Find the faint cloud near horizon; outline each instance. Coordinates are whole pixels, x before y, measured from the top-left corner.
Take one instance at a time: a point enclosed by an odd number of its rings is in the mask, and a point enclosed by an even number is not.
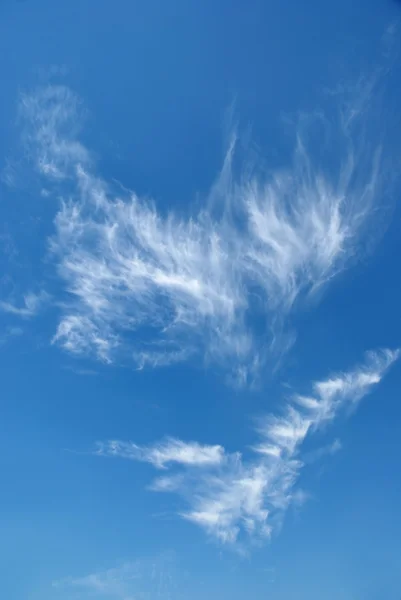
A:
[[[174,552],[166,552],[155,558],[127,561],[106,570],[95,571],[79,577],[69,577],[52,583],[53,592],[56,600],[70,600],[71,596],[77,594],[80,599],[93,598],[104,598],[108,600],[136,600],[140,598],[144,600],[187,600],[184,591],[185,583],[183,575],[179,570],[176,556]]]

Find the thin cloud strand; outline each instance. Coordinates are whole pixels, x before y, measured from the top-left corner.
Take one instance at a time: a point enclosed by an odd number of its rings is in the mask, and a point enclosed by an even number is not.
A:
[[[122,442],[106,442],[98,445],[97,454],[150,462],[157,468],[169,469],[169,473],[155,479],[151,487],[153,491],[175,493],[182,497],[186,508],[179,513],[181,517],[199,526],[215,539],[228,544],[241,544],[246,539],[262,539],[268,537],[280,523],[288,506],[304,499],[305,495],[297,485],[304,463],[301,447],[306,437],[334,420],[344,409],[353,407],[379,383],[389,368],[399,357],[399,350],[386,350],[368,353],[364,364],[351,370],[312,384],[312,394],[308,396],[293,395],[287,402],[281,414],[268,414],[259,420],[257,430],[259,441],[252,449],[251,457],[245,458],[239,453],[227,453],[222,446],[203,446],[193,442],[189,444],[173,439],[145,448]],[[310,461],[310,453],[305,455],[305,463]],[[181,470],[173,469],[174,465]]]

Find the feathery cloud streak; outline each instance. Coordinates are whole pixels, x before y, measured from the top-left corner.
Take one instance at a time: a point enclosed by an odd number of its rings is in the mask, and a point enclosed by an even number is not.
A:
[[[118,352],[130,353],[139,367],[177,362],[199,353],[209,360],[234,370],[237,378],[247,382],[263,363],[272,326],[288,315],[299,297],[320,287],[345,267],[349,260],[357,254],[359,238],[376,198],[379,187],[379,147],[373,147],[367,156],[361,154],[363,139],[355,146],[367,117],[366,103],[350,105],[339,120],[335,140],[341,150],[330,173],[298,134],[291,167],[265,175],[234,172],[234,159],[238,154],[235,142],[229,149],[218,184],[219,205],[210,203],[197,213],[185,216],[173,211],[164,216],[151,201],[140,198],[134,193],[116,192],[96,171],[90,151],[79,141],[80,102],[66,86],[49,86],[22,97],[20,108],[26,124],[24,138],[36,168],[62,199],[55,221],[56,231],[51,246],[71,300],[60,321],[54,340],[70,352],[93,354],[105,362],[112,361]],[[255,332],[255,313],[265,319],[266,334],[261,342]]]
[[[80,577],[69,577],[65,579],[53,582],[53,593],[55,598],[71,598],[71,594],[79,594],[79,598],[88,598],[99,597],[116,600],[135,600],[139,598],[171,598],[172,596],[181,598],[179,576],[173,554],[167,553],[152,560],[142,560],[128,561],[120,565],[106,570],[94,572]]]
[[[103,456],[116,456],[134,460],[138,460],[151,463],[155,467],[162,469],[166,468],[168,464],[175,463],[190,466],[201,466],[216,465],[222,463],[224,451],[222,447],[217,445],[211,446],[200,445],[196,442],[185,443],[180,440],[170,438],[157,445],[150,447],[141,447],[132,443],[126,443],[118,441],[110,441],[106,443],[98,443],[96,453]]]
[[[36,316],[45,303],[48,301],[49,297],[47,293],[43,291],[37,294],[30,292],[23,297],[23,304],[19,306],[12,302],[8,301],[0,301],[0,311],[24,318],[30,318]]]
[[[172,440],[146,448],[120,442],[109,442],[98,445],[98,454],[148,461],[158,468],[172,468],[174,463],[179,467],[156,479],[151,486],[154,491],[178,493],[184,500],[186,508],[179,514],[183,518],[200,526],[210,535],[225,543],[240,543],[247,535],[253,539],[269,536],[275,526],[279,524],[288,506],[304,497],[296,485],[304,464],[300,447],[307,436],[334,420],[344,407],[353,407],[380,382],[387,370],[399,357],[399,351],[383,350],[367,353],[365,363],[351,370],[312,384],[312,393],[307,396],[295,394],[287,402],[281,415],[268,414],[259,420],[257,429],[259,440],[248,457],[244,458],[240,453],[228,453],[220,446],[204,446]]]

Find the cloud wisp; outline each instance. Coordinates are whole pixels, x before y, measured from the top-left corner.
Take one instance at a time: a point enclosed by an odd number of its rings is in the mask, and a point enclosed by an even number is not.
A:
[[[27,294],[23,297],[23,304],[18,305],[10,301],[0,301],[0,311],[20,317],[25,318],[31,318],[37,315],[45,303],[50,299],[46,292],[42,291],[38,294],[31,292]]]
[[[222,447],[218,445],[201,445],[196,442],[185,443],[174,438],[170,438],[158,444],[148,447],[141,447],[132,443],[126,443],[119,441],[109,441],[106,443],[98,443],[96,453],[101,456],[120,457],[147,462],[157,468],[164,469],[168,466],[174,463],[186,466],[197,466],[201,467],[217,465],[223,461],[224,455],[224,451]]]
[[[136,600],[140,598],[156,598],[168,600],[174,597],[181,597],[179,576],[173,553],[166,553],[154,559],[128,561],[106,570],[98,571],[79,577],[69,577],[65,579],[53,582],[53,592],[56,598],[71,598],[71,594],[79,594],[79,598],[91,598],[96,597],[114,600]]]
[[[380,382],[388,369],[399,357],[399,351],[384,350],[367,353],[364,363],[350,371],[334,375],[325,380],[314,382],[308,395],[293,394],[287,401],[281,414],[268,414],[258,420],[257,428],[258,440],[246,457],[239,453],[228,453],[220,446],[202,446],[193,442],[189,444],[176,440],[170,440],[145,448],[122,442],[108,442],[97,445],[97,454],[150,462],[154,467],[167,469],[168,473],[156,478],[150,488],[158,492],[174,492],[182,498],[184,506],[179,516],[200,526],[211,536],[223,543],[240,544],[247,538],[254,540],[268,537],[281,521],[287,508],[306,497],[297,484],[304,464],[310,461],[310,453],[303,458],[302,445],[306,437],[330,424],[345,409],[351,409]],[[338,450],[337,443],[330,452]]]
[[[116,190],[98,174],[91,153],[79,139],[81,105],[77,97],[65,86],[48,86],[21,97],[20,110],[25,126],[24,140],[33,164],[60,201],[51,248],[69,298],[53,341],[75,354],[91,354],[105,362],[113,361],[119,353],[131,356],[138,367],[167,365],[200,354],[205,360],[232,370],[235,378],[244,383],[253,378],[266,359],[266,349],[278,335],[273,329],[283,323],[300,298],[322,287],[358,255],[360,237],[375,204],[380,186],[380,148],[378,144],[362,156],[363,137],[359,136],[368,118],[368,102],[350,104],[344,112],[339,111],[338,130],[332,133],[338,153],[329,170],[311,145],[298,131],[294,154],[288,167],[271,173],[235,168],[240,159],[239,145],[234,141],[229,148],[218,182],[212,188],[213,201],[206,202],[203,209],[185,215],[176,209],[163,214],[154,203],[131,192]],[[260,335],[261,318],[264,323],[264,335]]]

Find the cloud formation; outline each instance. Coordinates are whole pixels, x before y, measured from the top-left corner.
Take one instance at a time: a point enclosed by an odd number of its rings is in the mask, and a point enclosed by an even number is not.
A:
[[[182,598],[180,587],[180,578],[175,561],[174,553],[166,553],[154,559],[143,559],[125,562],[119,565],[106,570],[97,571],[80,577],[69,577],[65,579],[53,582],[53,597],[58,598],[71,598],[71,594],[79,594],[79,598],[105,598],[109,600],[136,600],[140,598],[157,598],[161,599]]]
[[[152,485],[153,491],[178,493],[184,501],[184,509],[179,513],[181,517],[202,527],[208,534],[224,543],[241,543],[244,538],[260,539],[268,536],[279,523],[288,507],[304,498],[304,492],[296,485],[305,462],[310,462],[310,453],[303,458],[301,447],[306,437],[329,424],[346,408],[352,408],[379,383],[389,367],[399,358],[399,350],[383,350],[367,353],[364,363],[350,371],[336,374],[325,380],[314,382],[308,395],[293,394],[286,402],[281,414],[268,414],[259,419],[257,428],[258,440],[249,456],[245,457],[239,453],[228,453],[220,446],[204,446],[194,443],[187,444],[178,440],[171,440],[145,448],[122,442],[109,442],[98,445],[98,454],[147,461],[156,467],[169,469],[169,473],[155,479]],[[336,452],[339,447],[336,443],[329,452]]]
[[[218,445],[201,445],[196,442],[185,443],[174,438],[168,438],[167,440],[149,447],[141,447],[132,443],[126,443],[118,441],[109,441],[106,443],[98,443],[96,453],[103,456],[120,457],[147,462],[158,468],[163,469],[173,463],[189,466],[204,466],[217,465],[222,462],[224,451],[222,447]]]
[[[78,98],[65,86],[47,86],[21,98],[20,111],[25,123],[24,139],[34,166],[61,200],[55,221],[56,232],[50,245],[69,297],[53,341],[75,354],[91,354],[108,363],[120,353],[131,356],[138,367],[167,365],[199,354],[209,361],[230,369],[237,380],[245,383],[257,373],[282,323],[300,298],[321,288],[358,254],[360,236],[375,203],[379,186],[380,147],[364,147],[367,155],[361,155],[363,137],[359,135],[367,118],[367,102],[356,102],[339,111],[338,131],[332,132],[333,144],[338,150],[329,170],[319,156],[324,154],[324,146],[312,151],[306,135],[298,133],[294,153],[289,167],[269,173],[233,166],[241,162],[239,146],[234,140],[229,149],[218,181],[212,188],[210,201],[200,210],[186,214],[174,209],[165,214],[150,200],[138,197],[135,193],[115,189],[97,173],[91,153],[78,138],[82,109]],[[261,318],[265,332],[260,334]]]
[[[46,302],[48,301],[49,297],[47,293],[43,291],[37,294],[32,292],[28,293],[23,297],[23,301],[21,305],[18,305],[10,301],[0,301],[0,311],[1,311],[24,318],[30,318],[36,316]]]

